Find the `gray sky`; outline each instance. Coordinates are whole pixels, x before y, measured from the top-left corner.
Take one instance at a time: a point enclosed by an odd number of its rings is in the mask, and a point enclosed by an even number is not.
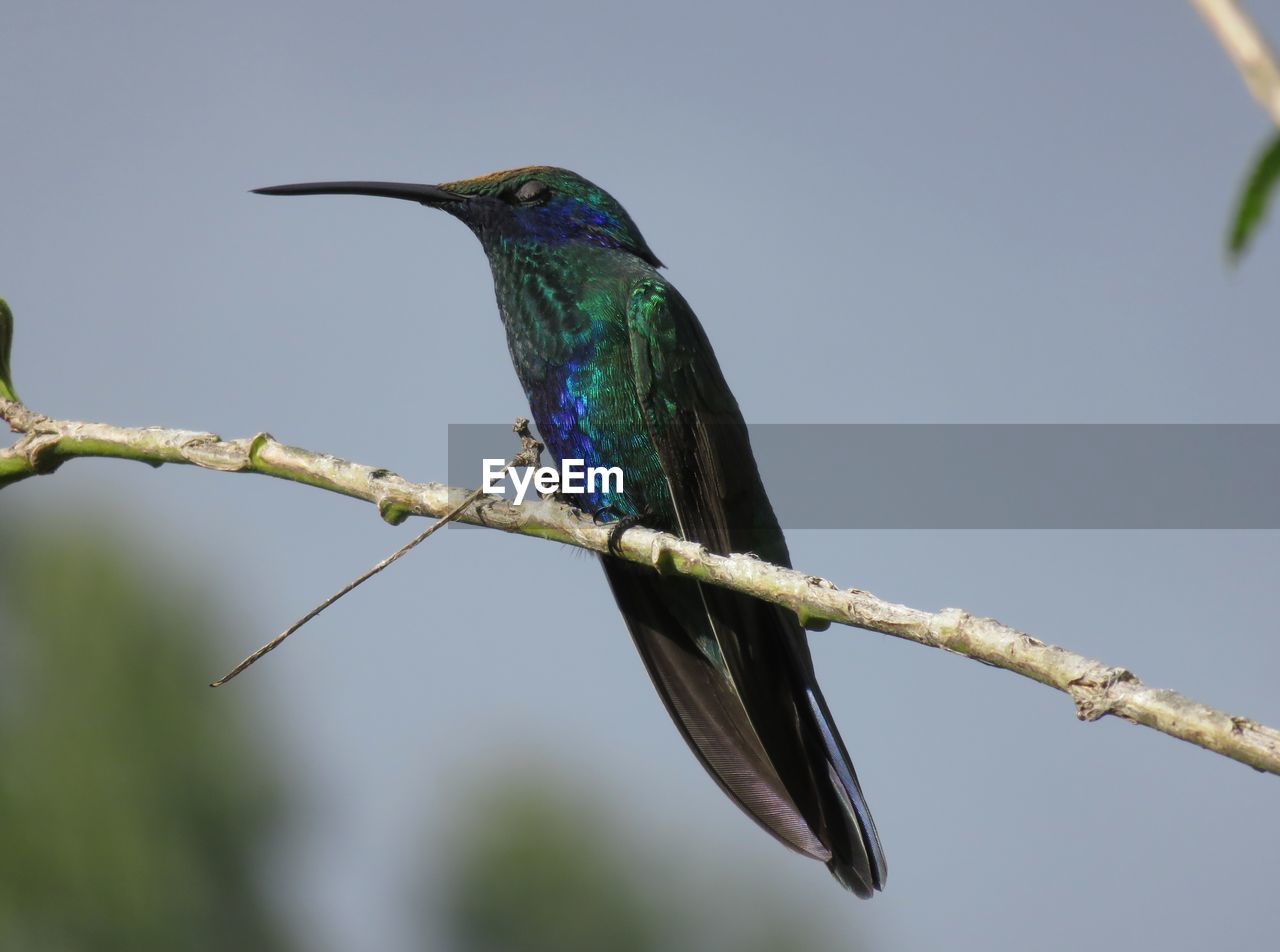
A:
[[[239,4],[9,4],[0,15],[0,290],[18,315],[14,373],[22,396],[48,414],[275,436],[429,480],[444,475],[447,423],[505,421],[526,409],[508,361],[483,254],[457,222],[406,203],[341,198],[270,200],[246,194],[254,186],[324,178],[450,179],[524,163],[564,164],[606,186],[630,211],[705,325],[751,422],[1276,422],[1280,228],[1270,228],[1240,270],[1223,265],[1222,235],[1239,180],[1268,126],[1216,44],[1187,4],[788,4],[784,12],[723,4]],[[1257,948],[1280,929],[1274,887],[1280,844],[1276,779],[1123,723],[1076,724],[1066,698],[1011,675],[879,636],[839,629],[812,637],[821,679],[862,777],[890,859],[889,890],[869,904],[852,900],[818,865],[785,853],[738,814],[704,775],[662,712],[592,560],[530,540],[452,530],[321,619],[227,692],[207,692],[193,671],[192,704],[258,700],[311,794],[279,876],[319,948],[403,947],[405,878],[462,808],[466,781],[507,757],[545,753],[662,836],[689,836],[728,877],[745,869],[886,948],[1074,949],[1082,932],[1168,949]],[[1280,723],[1272,597],[1280,540],[1275,532],[803,532],[790,535],[797,566],[908,604],[983,612],[1236,712]],[[83,462],[0,495],[0,508],[93,504],[128,514],[230,593],[244,637],[224,650],[229,663],[416,529],[388,530],[368,507],[262,479]],[[1260,19],[1280,39],[1280,14]]]

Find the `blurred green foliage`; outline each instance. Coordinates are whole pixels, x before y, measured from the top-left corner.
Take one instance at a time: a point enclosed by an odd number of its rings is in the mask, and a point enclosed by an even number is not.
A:
[[[1242,190],[1228,238],[1228,252],[1232,262],[1238,262],[1247,249],[1260,225],[1264,221],[1271,196],[1280,178],[1280,133],[1277,133],[1260,152]]]
[[[0,951],[43,952],[187,950],[282,950],[297,947],[263,889],[262,861],[274,844],[284,806],[283,791],[245,717],[243,693],[207,690],[203,679],[218,666],[205,650],[216,640],[218,616],[205,587],[123,533],[86,520],[19,518],[8,508],[0,528]],[[698,858],[706,843],[655,835],[632,817],[618,814],[582,771],[513,770],[481,779],[480,794],[457,787],[451,795],[469,806],[449,850],[431,856],[430,883],[437,901],[423,903],[419,942],[425,948],[443,936],[452,952],[729,952],[811,952],[859,947],[846,933],[836,944],[811,909],[756,882],[724,877],[724,857]],[[817,888],[838,889],[815,867]]]
[[[265,779],[263,751],[243,720],[243,698],[208,691],[201,679],[217,665],[205,652],[218,628],[212,604],[158,558],[143,555],[128,538],[91,524],[15,519],[11,507],[0,530],[0,950],[267,950],[291,948],[254,875],[280,813],[279,788]]]
[[[13,331],[13,318],[10,308],[4,299],[0,297],[0,397],[12,400],[18,400],[12,385],[10,366],[10,360]]]
[[[452,952],[691,952],[814,952],[836,948],[853,951],[862,945],[854,935],[834,943],[820,916],[802,902],[755,883],[724,876],[724,856],[704,861],[695,852],[706,844],[647,834],[636,820],[610,814],[605,794],[581,788],[581,771],[556,778],[538,770],[515,769],[490,778],[479,794],[471,797],[468,815],[456,831],[446,859],[447,873],[440,902],[430,907],[441,920],[422,924],[427,933],[444,925]],[[839,889],[817,868],[819,888]]]

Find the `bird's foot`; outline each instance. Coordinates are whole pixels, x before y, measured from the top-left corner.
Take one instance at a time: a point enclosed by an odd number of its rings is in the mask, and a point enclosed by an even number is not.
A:
[[[611,504],[606,504],[593,509],[584,509],[592,518],[593,522],[597,525],[601,525],[608,521],[623,521],[631,517],[615,506]]]
[[[651,511],[647,510],[633,515],[622,515],[613,523],[609,534],[607,547],[610,553],[616,556],[621,556],[620,542],[622,536],[628,529],[645,524],[655,514]]]

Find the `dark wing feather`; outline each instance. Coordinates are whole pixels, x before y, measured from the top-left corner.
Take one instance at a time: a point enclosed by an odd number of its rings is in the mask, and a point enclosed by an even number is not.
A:
[[[705,624],[706,611],[697,582],[678,578],[664,578],[646,567],[616,559],[605,559],[604,566],[614,595],[661,697],[689,745],[728,796],[770,833],[792,848],[824,862],[832,857],[795,807],[729,680],[713,667],[690,633],[690,618]]]
[[[719,588],[625,570],[608,559],[605,569],[654,680],[688,741],[720,783],[749,814],[791,847],[825,860],[838,879],[861,896],[883,887],[886,869],[878,837],[849,759],[816,682],[804,632],[793,614],[777,606]],[[790,565],[786,544],[760,480],[744,422],[696,316],[674,289],[657,277],[635,286],[627,315],[637,396],[665,475],[679,532],[718,553],[751,552],[776,563]],[[698,601],[678,590],[676,583],[698,591]]]

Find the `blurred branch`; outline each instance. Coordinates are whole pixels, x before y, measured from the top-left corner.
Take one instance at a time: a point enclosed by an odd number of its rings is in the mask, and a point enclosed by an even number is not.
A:
[[[934,613],[891,603],[856,589],[840,589],[825,579],[773,565],[746,554],[721,556],[675,536],[637,527],[625,531],[615,546],[622,558],[764,599],[795,611],[805,626],[816,627],[835,622],[938,647],[1027,677],[1070,695],[1080,719],[1090,721],[1111,714],[1211,750],[1264,771],[1280,774],[1280,731],[1213,709],[1175,692],[1146,686],[1132,673],[1048,644],[994,620],[951,608]],[[412,483],[389,471],[279,443],[266,433],[229,441],[209,433],[151,427],[137,428],[50,419],[13,401],[0,399],[0,414],[22,438],[0,453],[0,486],[28,476],[51,472],[64,461],[79,457],[115,457],[158,465],[178,462],[220,471],[260,473],[313,486],[376,504],[384,519],[396,525],[410,515],[440,517],[462,506],[461,522],[557,541],[604,554],[609,551],[611,528],[562,503],[538,500],[515,506],[493,496],[466,504],[472,492],[440,483]]]
[[[1280,68],[1264,37],[1245,11],[1233,0],[1190,0],[1206,21],[1240,72],[1245,83],[1251,93],[1276,124],[1280,127]]]
[[[1280,128],[1280,66],[1260,30],[1234,0],[1191,0],[1213,31],[1244,79],[1244,84]],[[1239,262],[1266,216],[1271,194],[1280,178],[1280,132],[1276,132],[1260,150],[1240,192],[1226,237],[1226,252],[1231,262]]]
[[[1275,124],[1280,128],[1280,67],[1273,52],[1257,27],[1235,0],[1191,0],[1239,70],[1247,87]],[[1248,248],[1256,232],[1265,218],[1272,191],[1280,180],[1280,131],[1262,147],[1240,193],[1227,235],[1227,254],[1231,262],[1238,263]]]

